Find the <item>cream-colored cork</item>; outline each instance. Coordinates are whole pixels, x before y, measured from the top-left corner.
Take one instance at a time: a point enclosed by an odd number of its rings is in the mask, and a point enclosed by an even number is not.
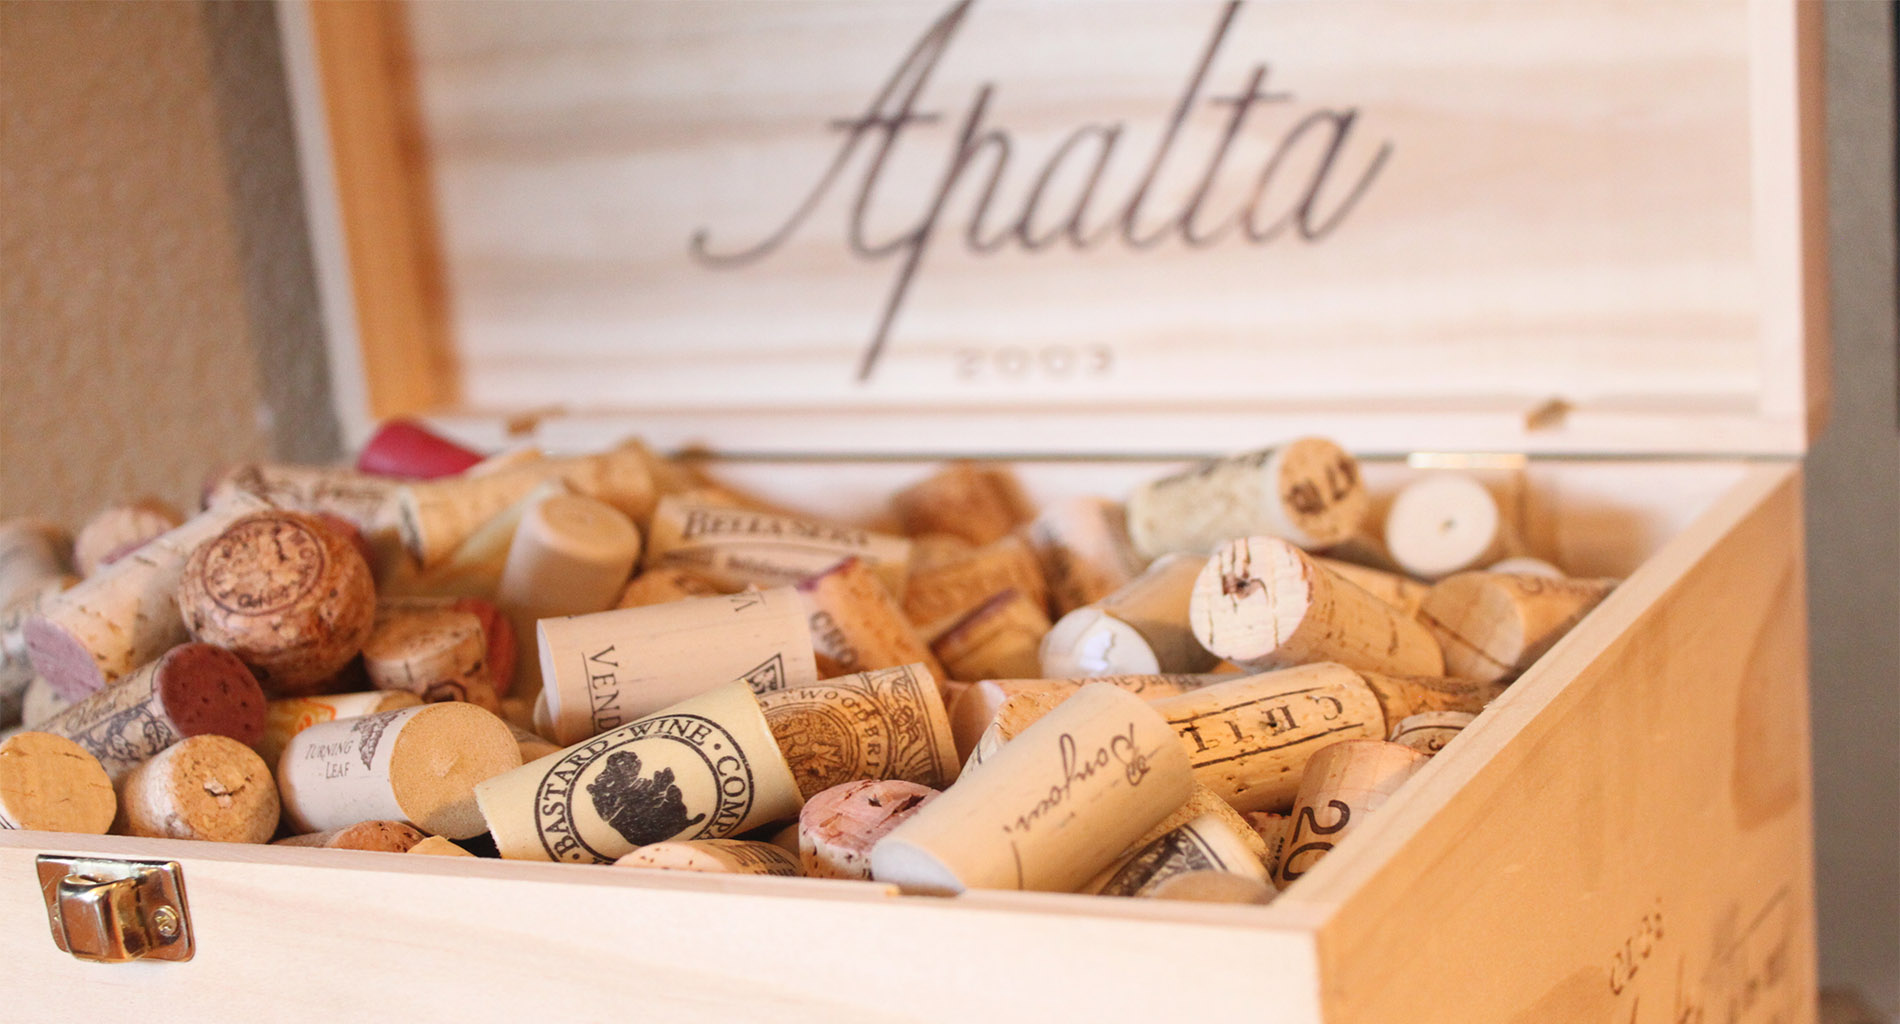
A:
[[[476,785],[521,766],[519,747],[507,725],[494,715],[466,702],[445,702],[380,713],[313,726],[295,735],[284,750],[277,773],[287,819],[298,832],[322,831],[368,820],[399,820],[431,834],[462,840],[481,833],[485,827],[473,796]]]
[[[1057,621],[1045,637],[1040,652],[1042,675],[1053,678],[1110,675],[1206,673],[1221,660],[1197,640],[1190,618],[1192,596],[1207,560],[1199,555],[1175,554],[1158,558],[1136,579],[1093,605],[1070,612]]]
[[[1522,547],[1513,524],[1508,521],[1496,497],[1480,481],[1461,473],[1442,471],[1427,474],[1399,491],[1388,508],[1384,528],[1384,543],[1394,561],[1415,576],[1431,579],[1489,564],[1519,553]]]
[[[1243,667],[1262,670],[1334,660],[1354,668],[1397,675],[1444,676],[1444,660],[1431,633],[1418,621],[1330,571],[1290,543],[1272,537],[1248,537],[1218,546],[1195,582],[1188,612],[1194,636],[1207,651]]]
[[[945,670],[928,646],[919,638],[893,596],[868,566],[853,556],[796,584],[809,610],[809,629],[820,676],[829,677],[922,662],[935,679],[945,678]]]
[[[1271,902],[1276,893],[1270,884],[1229,872],[1207,869],[1186,872],[1161,881],[1143,895],[1152,898],[1194,902],[1263,905]]]
[[[1329,571],[1355,584],[1406,615],[1415,617],[1430,589],[1429,585],[1400,574],[1337,559],[1315,556],[1314,560]]]
[[[120,817],[115,831],[137,836],[248,843],[267,843],[276,830],[280,811],[279,797],[268,768],[251,748],[227,736],[201,735],[182,740],[132,770],[120,785]]]
[[[1051,603],[1058,616],[1100,600],[1133,580],[1147,564],[1129,541],[1123,506],[1105,499],[1084,497],[1064,500],[1045,506],[1027,530],[1027,536],[1040,561],[1049,586]]]
[[[870,852],[877,842],[938,795],[936,790],[909,782],[889,780],[863,780],[828,789],[813,796],[800,812],[796,834],[797,854],[804,874],[810,877],[871,880]]]
[[[69,574],[73,539],[59,526],[42,520],[26,518],[0,519],[0,609],[11,607],[30,593],[43,589],[48,582]]]
[[[765,693],[817,683],[818,678],[804,602],[793,588],[781,587],[540,621],[538,625],[544,700],[551,730],[542,734],[567,745],[621,726],[731,680],[744,680],[754,692]]]
[[[405,851],[409,854],[472,858],[476,856],[443,836],[428,836]]]
[[[1550,579],[1541,576],[1461,573],[1435,583],[1419,615],[1443,648],[1447,673],[1483,681],[1512,681],[1547,651],[1613,589],[1616,581],[1604,579]]]
[[[615,608],[642,607],[690,598],[717,595],[719,591],[690,570],[679,567],[660,567],[641,572],[624,588],[614,604]]]
[[[70,740],[46,732],[19,732],[0,742],[0,829],[25,829],[105,835],[114,820],[118,801],[111,782],[95,757]]]
[[[1153,895],[1156,888],[1171,878],[1192,872],[1219,871],[1240,876],[1261,885],[1268,884],[1268,872],[1253,848],[1259,838],[1243,820],[1236,826],[1232,818],[1208,813],[1181,824],[1108,866],[1081,887],[1079,891],[1107,896],[1141,897]]]
[[[611,608],[631,576],[640,551],[640,533],[629,517],[605,502],[580,495],[556,495],[528,508],[517,526],[496,593],[496,602],[511,619],[515,633],[531,647],[521,662],[526,693],[540,686],[535,624],[539,619],[593,613]]]
[[[803,802],[790,767],[786,764],[750,686],[736,680],[478,785],[475,799],[503,858],[584,863],[609,863],[643,845],[677,839],[724,838],[795,816]]]
[[[624,868],[730,874],[793,877],[802,874],[796,856],[771,843],[731,839],[710,839],[660,842],[641,847],[617,859],[613,866]]]
[[[973,769],[993,757],[999,749],[1063,703],[1080,690],[1074,691],[1034,690],[1015,693],[1006,698],[996,709],[992,718],[972,744],[965,763],[964,772]]]
[[[955,461],[931,476],[902,490],[892,497],[892,508],[906,535],[941,533],[959,536],[980,547],[1009,534],[1025,517],[1021,511],[1020,489],[1006,469]]]
[[[1377,739],[1359,739],[1332,744],[1315,752],[1307,765],[1293,810],[1289,844],[1273,880],[1282,889],[1304,875],[1325,855],[1389,799],[1400,786],[1430,759],[1407,747]]]
[[[735,591],[750,585],[770,587],[792,584],[854,555],[864,562],[894,594],[904,592],[911,546],[908,540],[857,527],[726,505],[692,501],[681,495],[667,495],[657,505],[647,543],[649,568],[680,567],[692,570],[720,590]]]
[[[21,711],[21,726],[29,730],[38,729],[76,703],[67,699],[42,677],[35,676],[30,681],[22,694]]]
[[[638,445],[626,445],[607,452],[585,456],[541,459],[477,476],[464,475],[408,485],[398,491],[401,537],[410,555],[427,568],[441,562],[484,524],[546,483],[557,481],[573,492],[601,500],[623,513],[637,525],[651,517],[656,497],[649,461],[651,455]]]
[[[294,836],[275,841],[272,845],[282,846],[400,853],[408,851],[428,837],[413,827],[399,821],[371,820],[341,828]]]
[[[1327,743],[1358,737],[1382,739],[1388,727],[1378,699],[1358,674],[1339,664],[1322,663],[1237,679],[1155,701],[1152,705],[1178,732],[1197,779],[1240,811],[1283,810],[1290,805],[1299,787],[1304,766],[1312,751]]]
[[[499,587],[516,529],[529,509],[550,498],[569,493],[564,481],[557,478],[541,482],[517,500],[475,527],[462,541],[425,568],[411,558],[407,551],[377,574],[383,596],[468,597],[492,598]]]
[[[369,567],[348,537],[309,514],[271,509],[239,518],[194,552],[182,574],[176,600],[185,625],[195,639],[231,650],[250,667],[267,694],[279,698],[311,692],[357,655],[371,631],[376,611],[375,585]]]
[[[935,678],[921,663],[832,678],[815,685],[766,694],[759,704],[803,795],[807,797],[838,785],[862,779],[897,779],[941,789],[955,780],[960,770],[956,748]]]
[[[80,576],[87,576],[146,542],[182,524],[184,517],[176,508],[155,498],[145,498],[133,503],[109,506],[94,514],[75,535],[73,546],[73,565]]]
[[[390,608],[381,610],[361,650],[364,668],[370,680],[378,689],[413,693],[427,701],[450,695],[466,695],[473,683],[492,688],[487,661],[488,642],[480,620],[474,613],[445,606],[433,608]]]
[[[871,853],[873,877],[909,892],[948,895],[974,888],[1073,891],[1106,866],[1125,847],[1186,800],[1193,780],[1183,747],[1165,721],[1142,699],[1113,686],[1093,685],[1083,689],[997,751],[995,755],[878,842]]]
[[[277,764],[285,747],[293,736],[313,726],[333,721],[419,706],[424,702],[420,696],[406,691],[376,691],[278,699],[268,703],[262,737],[254,747],[268,765]]]
[[[1325,548],[1358,533],[1369,506],[1356,461],[1335,443],[1319,438],[1303,438],[1276,448],[1206,462],[1135,489],[1127,501],[1127,528],[1137,551],[1150,558],[1172,552],[1204,554],[1217,544],[1237,537],[1261,535],[1281,538],[1304,549]]]
[[[1015,590],[1037,605],[1046,606],[1048,593],[1039,562],[1027,542],[1015,533],[988,544],[967,550],[960,555],[948,555],[929,565],[914,565],[903,599],[903,612],[926,639],[933,640],[993,596],[1007,590]]]
[[[1040,646],[1052,625],[1042,605],[1011,588],[994,596],[948,628],[930,645],[951,680],[973,683],[984,679],[1033,677],[1041,673]]]
[[[1198,675],[1122,675],[1066,679],[1010,678],[986,679],[970,686],[948,705],[953,735],[957,743],[960,757],[968,759],[979,738],[995,719],[1002,705],[1012,697],[1025,692],[1044,692],[1065,697],[1073,694],[1087,683],[1098,682],[1117,686],[1148,700],[1174,695],[1197,687],[1232,680],[1234,676]]]
[[[1399,720],[1392,728],[1388,740],[1430,756],[1435,755],[1475,719],[1475,715],[1457,711],[1437,711],[1420,713]]]

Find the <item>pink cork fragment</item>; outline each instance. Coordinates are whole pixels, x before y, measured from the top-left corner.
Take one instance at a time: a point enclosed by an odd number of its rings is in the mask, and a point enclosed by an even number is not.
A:
[[[412,420],[397,419],[384,422],[359,453],[356,468],[363,473],[413,479],[431,479],[458,474],[481,461],[483,456],[434,433]]]

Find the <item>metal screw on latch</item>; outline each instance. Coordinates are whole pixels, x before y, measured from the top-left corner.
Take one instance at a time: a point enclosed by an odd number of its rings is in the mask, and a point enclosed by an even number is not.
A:
[[[152,914],[153,927],[159,935],[167,941],[175,940],[178,936],[180,931],[180,919],[175,909],[169,906],[161,906],[154,910]]]

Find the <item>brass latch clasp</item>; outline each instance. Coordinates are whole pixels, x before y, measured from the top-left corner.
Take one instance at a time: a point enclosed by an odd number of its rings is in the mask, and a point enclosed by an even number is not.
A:
[[[194,950],[179,864],[169,861],[138,861],[52,855],[40,855],[36,865],[56,946],[82,960],[117,964],[142,959],[190,961]]]

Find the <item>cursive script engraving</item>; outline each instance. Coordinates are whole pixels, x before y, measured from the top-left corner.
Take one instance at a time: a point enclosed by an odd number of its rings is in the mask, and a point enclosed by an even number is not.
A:
[[[1074,735],[1065,731],[1057,740],[1062,772],[1061,781],[1051,785],[1035,804],[1016,815],[1004,828],[1005,833],[1019,834],[1030,832],[1071,801],[1076,783],[1087,783],[1112,765],[1120,765],[1122,778],[1130,787],[1139,786],[1152,770],[1148,756],[1137,747],[1135,723],[1130,722],[1125,733],[1118,734],[1086,756],[1081,756]]]
[[[1235,95],[1203,97],[1210,71],[1242,7],[1241,0],[1226,2],[1134,185],[1118,205],[1104,211],[1096,195],[1124,148],[1128,123],[1090,121],[1074,127],[1035,168],[1014,218],[995,225],[990,218],[1014,159],[1028,161],[1010,130],[988,120],[998,83],[978,84],[952,139],[938,182],[909,228],[892,238],[871,239],[869,228],[884,173],[900,143],[945,120],[941,111],[920,109],[923,95],[969,15],[973,0],[957,0],[926,29],[858,115],[828,122],[843,138],[811,188],[778,226],[750,245],[727,249],[713,245],[711,228],[699,228],[688,243],[691,258],[709,268],[741,268],[767,258],[787,243],[846,175],[861,150],[865,154],[843,234],[848,253],[863,262],[899,261],[856,375],[860,383],[870,380],[956,194],[974,190],[960,236],[967,250],[984,256],[1012,246],[1033,255],[1062,244],[1083,252],[1114,241],[1135,252],[1151,250],[1172,238],[1191,249],[1206,249],[1233,237],[1255,247],[1292,234],[1311,244],[1335,231],[1364,196],[1394,151],[1389,139],[1347,168],[1344,154],[1361,113],[1354,107],[1317,107],[1282,128],[1237,205],[1220,212],[1210,204],[1236,142],[1249,134],[1249,117],[1258,110],[1295,101],[1292,92],[1268,90],[1269,64],[1256,63]],[[1201,158],[1199,181],[1174,213],[1151,220],[1148,204],[1193,114],[1201,107],[1225,110],[1226,124]]]

